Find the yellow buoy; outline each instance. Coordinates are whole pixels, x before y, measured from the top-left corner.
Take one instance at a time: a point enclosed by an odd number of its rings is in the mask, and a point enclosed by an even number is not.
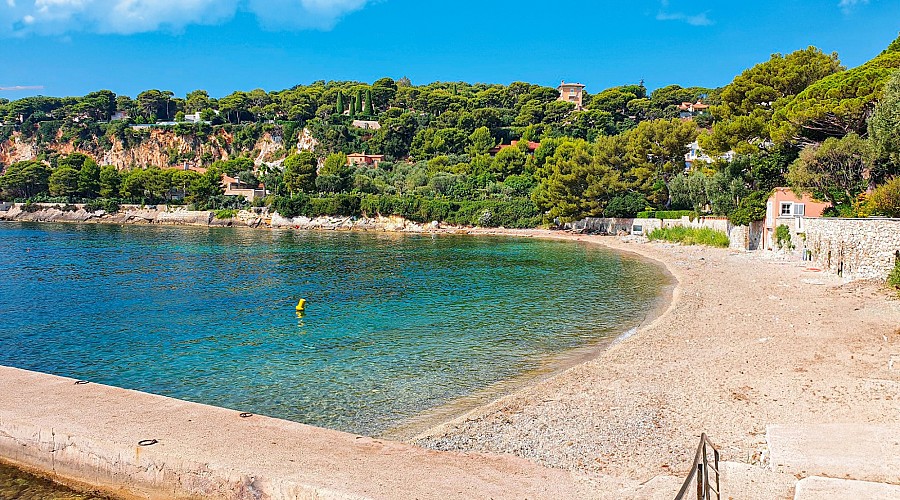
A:
[[[299,311],[303,311],[305,310],[306,300],[304,299],[300,299],[296,307],[296,310]]]

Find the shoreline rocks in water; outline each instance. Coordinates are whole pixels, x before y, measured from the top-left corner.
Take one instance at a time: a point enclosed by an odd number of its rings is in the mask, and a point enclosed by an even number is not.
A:
[[[330,230],[404,232],[418,233],[442,230],[458,231],[466,229],[461,227],[445,226],[437,222],[419,224],[397,216],[383,217],[360,217],[332,216],[287,218],[275,213],[271,213],[264,207],[238,211],[233,217],[218,219],[215,211],[193,211],[180,207],[145,207],[127,204],[117,213],[108,213],[103,210],[92,212],[86,210],[84,205],[35,204],[36,209],[24,210],[25,204],[8,204],[0,212],[0,221],[111,224],[147,224],[222,227],[276,228],[308,230]]]

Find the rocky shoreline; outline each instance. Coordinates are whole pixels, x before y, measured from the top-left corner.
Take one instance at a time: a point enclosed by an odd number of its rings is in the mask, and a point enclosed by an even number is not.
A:
[[[89,211],[82,205],[37,204],[26,208],[24,204],[0,204],[0,221],[72,223],[199,226],[204,227],[241,227],[270,229],[275,228],[311,230],[373,231],[422,233],[427,232],[447,232],[468,231],[465,227],[450,226],[435,222],[419,224],[397,216],[383,217],[343,217],[325,216],[312,218],[306,217],[287,218],[270,212],[264,207],[242,210],[227,218],[218,218],[216,211],[193,211],[180,207],[166,207],[123,205],[119,212],[109,213],[103,210]]]

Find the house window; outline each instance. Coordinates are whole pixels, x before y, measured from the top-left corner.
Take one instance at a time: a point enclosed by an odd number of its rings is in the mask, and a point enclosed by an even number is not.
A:
[[[792,214],[792,207],[793,203],[787,202],[782,202],[780,206],[780,216],[784,217],[791,216]]]
[[[805,216],[805,204],[796,204],[796,202],[793,206],[793,212],[794,216]]]

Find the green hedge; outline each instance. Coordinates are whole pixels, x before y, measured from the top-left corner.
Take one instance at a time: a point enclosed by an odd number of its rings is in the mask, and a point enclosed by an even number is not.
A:
[[[685,216],[689,217],[693,220],[697,217],[697,213],[689,210],[680,210],[676,211],[651,211],[639,212],[636,217],[639,219],[680,219]]]
[[[703,228],[699,229],[676,226],[677,227],[663,228],[654,230],[647,236],[651,241],[658,240],[662,240],[679,243],[686,245],[702,245],[725,248],[729,247],[730,241],[728,237],[724,232],[718,231],[708,228]]]
[[[313,198],[303,194],[291,198],[283,197],[276,198],[271,206],[283,217],[354,216],[399,216],[415,222],[425,223],[435,221],[459,225],[476,225],[489,227],[529,228],[538,226],[541,221],[539,210],[529,198],[516,198],[508,201],[498,200],[452,200],[414,196],[403,196],[364,194],[341,194]]]

